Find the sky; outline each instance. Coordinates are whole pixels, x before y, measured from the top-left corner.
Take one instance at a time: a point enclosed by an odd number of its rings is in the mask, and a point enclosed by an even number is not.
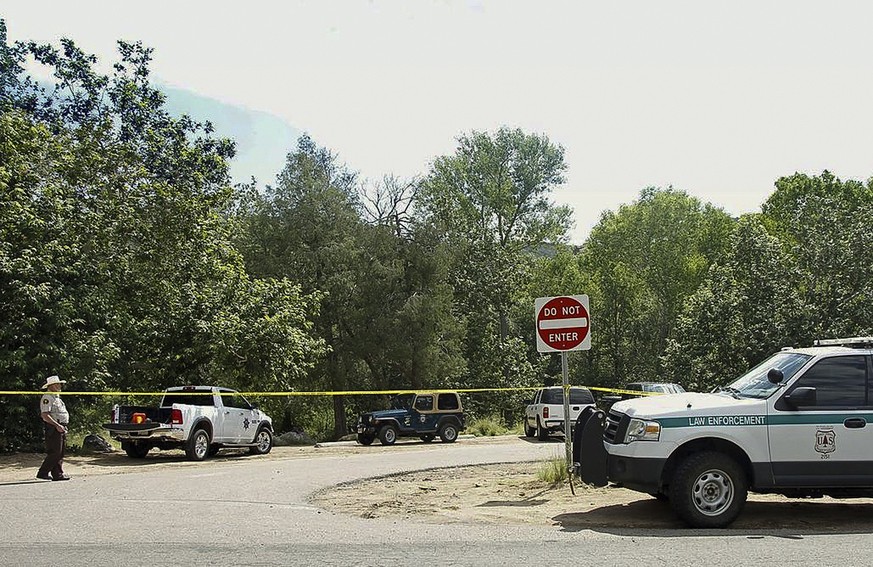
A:
[[[246,154],[262,171],[294,147],[291,137],[305,131],[367,179],[376,180],[389,173],[404,177],[425,175],[434,158],[454,153],[458,135],[508,126],[543,135],[565,149],[566,183],[553,192],[554,201],[574,208],[573,242],[581,243],[604,211],[632,202],[645,186],[674,187],[736,215],[759,210],[778,178],[798,171],[816,175],[827,169],[843,179],[868,180],[873,174],[873,38],[873,3],[794,0],[553,2],[549,1],[263,1],[246,3],[220,0],[128,2],[3,0],[0,6],[11,39],[30,39],[54,43],[67,36],[110,68],[117,39],[138,40],[154,48],[153,78],[193,106],[248,113]],[[253,166],[235,162],[236,172]]]

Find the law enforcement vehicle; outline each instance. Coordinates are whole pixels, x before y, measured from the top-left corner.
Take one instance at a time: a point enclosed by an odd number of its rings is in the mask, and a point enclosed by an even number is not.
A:
[[[270,452],[273,442],[272,418],[248,402],[240,393],[230,389],[211,386],[181,386],[166,389],[159,407],[118,405],[113,406],[109,422],[103,425],[113,438],[120,441],[123,449],[130,458],[142,459],[154,448],[165,450],[183,449],[191,460],[200,461],[216,454],[223,448],[248,448],[252,454],[265,454]]]
[[[785,348],[729,384],[712,393],[682,393],[616,402],[608,412],[588,410],[579,416],[573,456],[584,482],[602,486],[610,482],[669,501],[677,515],[691,527],[712,528],[727,526],[741,513],[748,492],[777,493],[791,497],[873,497],[873,337],[817,340],[811,348]]]
[[[456,392],[425,392],[413,394],[402,394],[393,398],[391,409],[360,414],[357,424],[357,441],[363,445],[371,445],[378,436],[382,445],[393,445],[399,437],[419,437],[424,443],[431,443],[438,435],[443,443],[453,443],[465,428],[465,418],[460,398]]]

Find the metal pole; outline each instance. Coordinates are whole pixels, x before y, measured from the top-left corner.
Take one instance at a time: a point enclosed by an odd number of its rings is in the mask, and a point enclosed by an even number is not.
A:
[[[572,469],[571,429],[570,410],[569,394],[570,396],[570,388],[568,374],[568,355],[566,351],[561,352],[563,384],[563,403],[564,421],[566,458],[568,470]]]

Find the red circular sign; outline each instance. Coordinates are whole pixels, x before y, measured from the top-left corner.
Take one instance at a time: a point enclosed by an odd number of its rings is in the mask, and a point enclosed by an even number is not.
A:
[[[580,345],[587,337],[589,330],[589,315],[584,305],[572,297],[556,297],[544,304],[537,314],[536,321],[537,331],[543,342],[551,348],[561,351],[570,350]]]

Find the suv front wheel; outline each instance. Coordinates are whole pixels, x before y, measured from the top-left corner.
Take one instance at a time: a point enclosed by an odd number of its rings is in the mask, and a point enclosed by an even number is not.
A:
[[[691,527],[702,528],[720,528],[725,527],[735,520],[744,506],[747,495],[747,482],[745,473],[735,460],[722,453],[710,451],[688,456],[678,467],[670,487],[669,500],[677,515]]]
[[[380,429],[379,434],[379,438],[382,445],[392,445],[396,442],[397,436],[397,431],[395,427],[391,425],[385,425]]]

